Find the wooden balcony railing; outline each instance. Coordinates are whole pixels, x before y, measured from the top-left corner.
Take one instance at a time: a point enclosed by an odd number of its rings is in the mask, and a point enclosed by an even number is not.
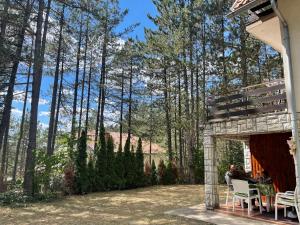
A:
[[[245,117],[250,115],[270,113],[275,112],[282,111],[286,111],[287,107],[286,94],[284,80],[276,80],[274,81],[244,88],[231,94],[226,96],[216,97],[212,96],[208,98],[208,103],[207,101],[208,108],[207,113],[208,111],[207,119],[208,121],[215,120],[220,120],[232,118],[237,117]]]

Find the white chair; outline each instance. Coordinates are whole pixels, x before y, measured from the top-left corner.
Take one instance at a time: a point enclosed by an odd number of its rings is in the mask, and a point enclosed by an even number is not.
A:
[[[284,192],[280,192],[276,194],[275,203],[275,220],[278,220],[278,205],[283,205],[284,207],[284,217],[288,216],[287,215],[287,209],[286,211],[287,206],[291,207],[295,207],[298,218],[300,218],[299,215],[299,211],[297,201],[297,197],[296,192],[297,194],[297,189],[293,192],[294,191],[289,191],[282,193]]]
[[[233,211],[235,211],[235,200],[238,199],[240,199],[242,203],[244,200],[248,202],[248,216],[250,216],[250,212],[252,207],[251,204],[251,200],[254,199],[258,199],[260,212],[262,215],[262,210],[261,197],[260,192],[258,188],[250,188],[248,182],[248,181],[232,179],[233,191]]]
[[[233,191],[233,186],[232,186],[230,177],[227,175],[225,175],[225,179],[227,186],[226,202],[226,206],[228,206],[229,198],[230,195]]]

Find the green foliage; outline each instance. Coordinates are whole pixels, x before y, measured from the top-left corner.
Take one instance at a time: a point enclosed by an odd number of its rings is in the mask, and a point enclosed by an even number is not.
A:
[[[98,148],[96,151],[96,163],[95,167],[96,177],[96,189],[99,191],[104,191],[105,189],[105,178],[107,171],[107,153],[105,135],[105,130],[103,126],[102,126],[100,130],[100,137],[99,141]]]
[[[141,138],[139,138],[135,156],[136,156],[135,160],[135,164],[136,168],[135,169],[136,173],[136,177],[135,182],[138,187],[144,186],[145,184],[144,166],[144,157],[142,147],[142,142]]]
[[[194,161],[195,171],[195,182],[198,184],[204,184],[204,152],[203,148],[198,148],[200,149],[196,149],[195,154],[195,159],[194,157],[195,163]]]
[[[115,167],[115,161],[114,148],[114,144],[113,139],[110,135],[107,140],[107,167],[105,179],[105,184],[106,190],[110,190],[115,189],[116,185],[117,185],[116,180],[117,179]]]
[[[158,167],[158,180],[159,184],[164,184],[164,179],[166,171],[166,167],[163,160],[160,160]]]
[[[90,155],[87,167],[88,183],[88,192],[91,192],[96,191],[96,176],[94,164],[93,158]]]
[[[58,194],[53,192],[49,192],[45,194],[36,194],[33,196],[28,196],[24,195],[20,188],[19,190],[11,190],[4,193],[0,193],[0,206],[20,207],[25,207],[31,204],[31,203],[40,202],[49,202],[55,200],[59,198]]]
[[[88,182],[87,163],[87,139],[86,134],[83,130],[82,133],[78,143],[77,151],[75,155],[76,159],[75,160],[75,190],[77,194],[82,194],[87,193],[88,187]]]
[[[164,174],[162,183],[165,185],[169,185],[176,184],[177,180],[177,169],[175,165],[171,162],[169,162],[166,168],[165,174]]]
[[[244,165],[244,156],[242,143],[238,141],[225,141],[227,142],[220,143],[219,142],[217,146],[220,153],[220,160],[218,168],[219,176],[219,181],[220,183],[224,183],[226,182],[224,177],[226,172],[228,169],[229,165],[233,164],[237,166],[238,168],[242,168]]]
[[[124,174],[125,184],[125,188],[133,188],[135,183],[135,164],[134,155],[130,150],[130,141],[128,137],[127,139],[124,148],[124,160],[123,158],[124,166]]]
[[[171,162],[169,162],[166,168],[165,164],[163,160],[161,160],[158,167],[158,170],[159,184],[166,185],[176,184],[178,177],[178,173],[177,168],[175,164]]]
[[[39,150],[34,151],[35,159],[36,160],[35,167],[35,171],[34,184],[36,193],[40,193],[46,191],[60,191],[63,185],[61,182],[62,178],[63,170],[68,161],[68,152],[64,149],[56,151],[52,156],[47,155],[45,151]]]
[[[124,160],[123,155],[122,148],[120,145],[116,156],[115,163],[115,167],[116,181],[117,189],[120,189],[118,190],[125,188],[125,184],[124,171]]]
[[[153,159],[151,166],[151,184],[153,185],[157,185],[158,182],[157,173],[155,162]]]

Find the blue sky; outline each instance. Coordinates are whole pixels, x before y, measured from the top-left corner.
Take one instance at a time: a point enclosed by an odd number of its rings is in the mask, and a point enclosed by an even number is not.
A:
[[[118,28],[120,31],[129,26],[133,24],[140,23],[140,24],[133,32],[128,35],[134,38],[136,37],[140,40],[144,40],[144,27],[150,28],[154,28],[154,24],[148,19],[147,14],[155,15],[156,11],[155,7],[152,2],[152,0],[120,0],[120,5],[121,9],[128,9],[129,11],[128,15],[125,18],[122,24]],[[53,78],[48,76],[43,76],[40,98],[41,98],[39,106],[39,121],[46,127],[49,121],[49,116],[48,114],[51,102],[51,96],[52,90],[48,87],[51,87],[53,82]],[[21,115],[23,105],[23,101],[13,101],[13,116],[19,118]],[[24,91],[25,87],[20,87],[15,91]],[[30,106],[30,102],[28,102],[26,107]],[[22,82],[26,82],[23,79]]]
[[[155,15],[156,14],[156,10],[154,5],[151,0],[120,0],[120,7],[123,9],[127,8],[128,10],[129,8],[129,13],[125,19],[124,23],[122,24],[120,28],[123,28],[129,25],[134,24],[139,22],[140,24],[131,35],[132,37],[136,37],[137,36],[140,40],[144,40],[144,27],[150,28],[154,28],[154,24],[147,18],[147,14]]]

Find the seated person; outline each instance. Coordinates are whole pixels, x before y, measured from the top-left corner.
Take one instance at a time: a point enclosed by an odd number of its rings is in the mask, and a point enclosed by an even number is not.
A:
[[[272,179],[269,175],[269,173],[265,170],[264,170],[258,180],[260,184],[271,184],[273,183]]]
[[[237,169],[235,165],[231,165],[230,164],[229,169],[225,174],[225,178],[227,185],[231,185],[231,180],[233,179],[244,180],[248,181],[249,184],[256,184],[257,182],[257,180],[252,178],[247,174],[246,173],[243,169],[239,170]],[[256,208],[255,207],[255,199],[252,199],[252,207]]]

